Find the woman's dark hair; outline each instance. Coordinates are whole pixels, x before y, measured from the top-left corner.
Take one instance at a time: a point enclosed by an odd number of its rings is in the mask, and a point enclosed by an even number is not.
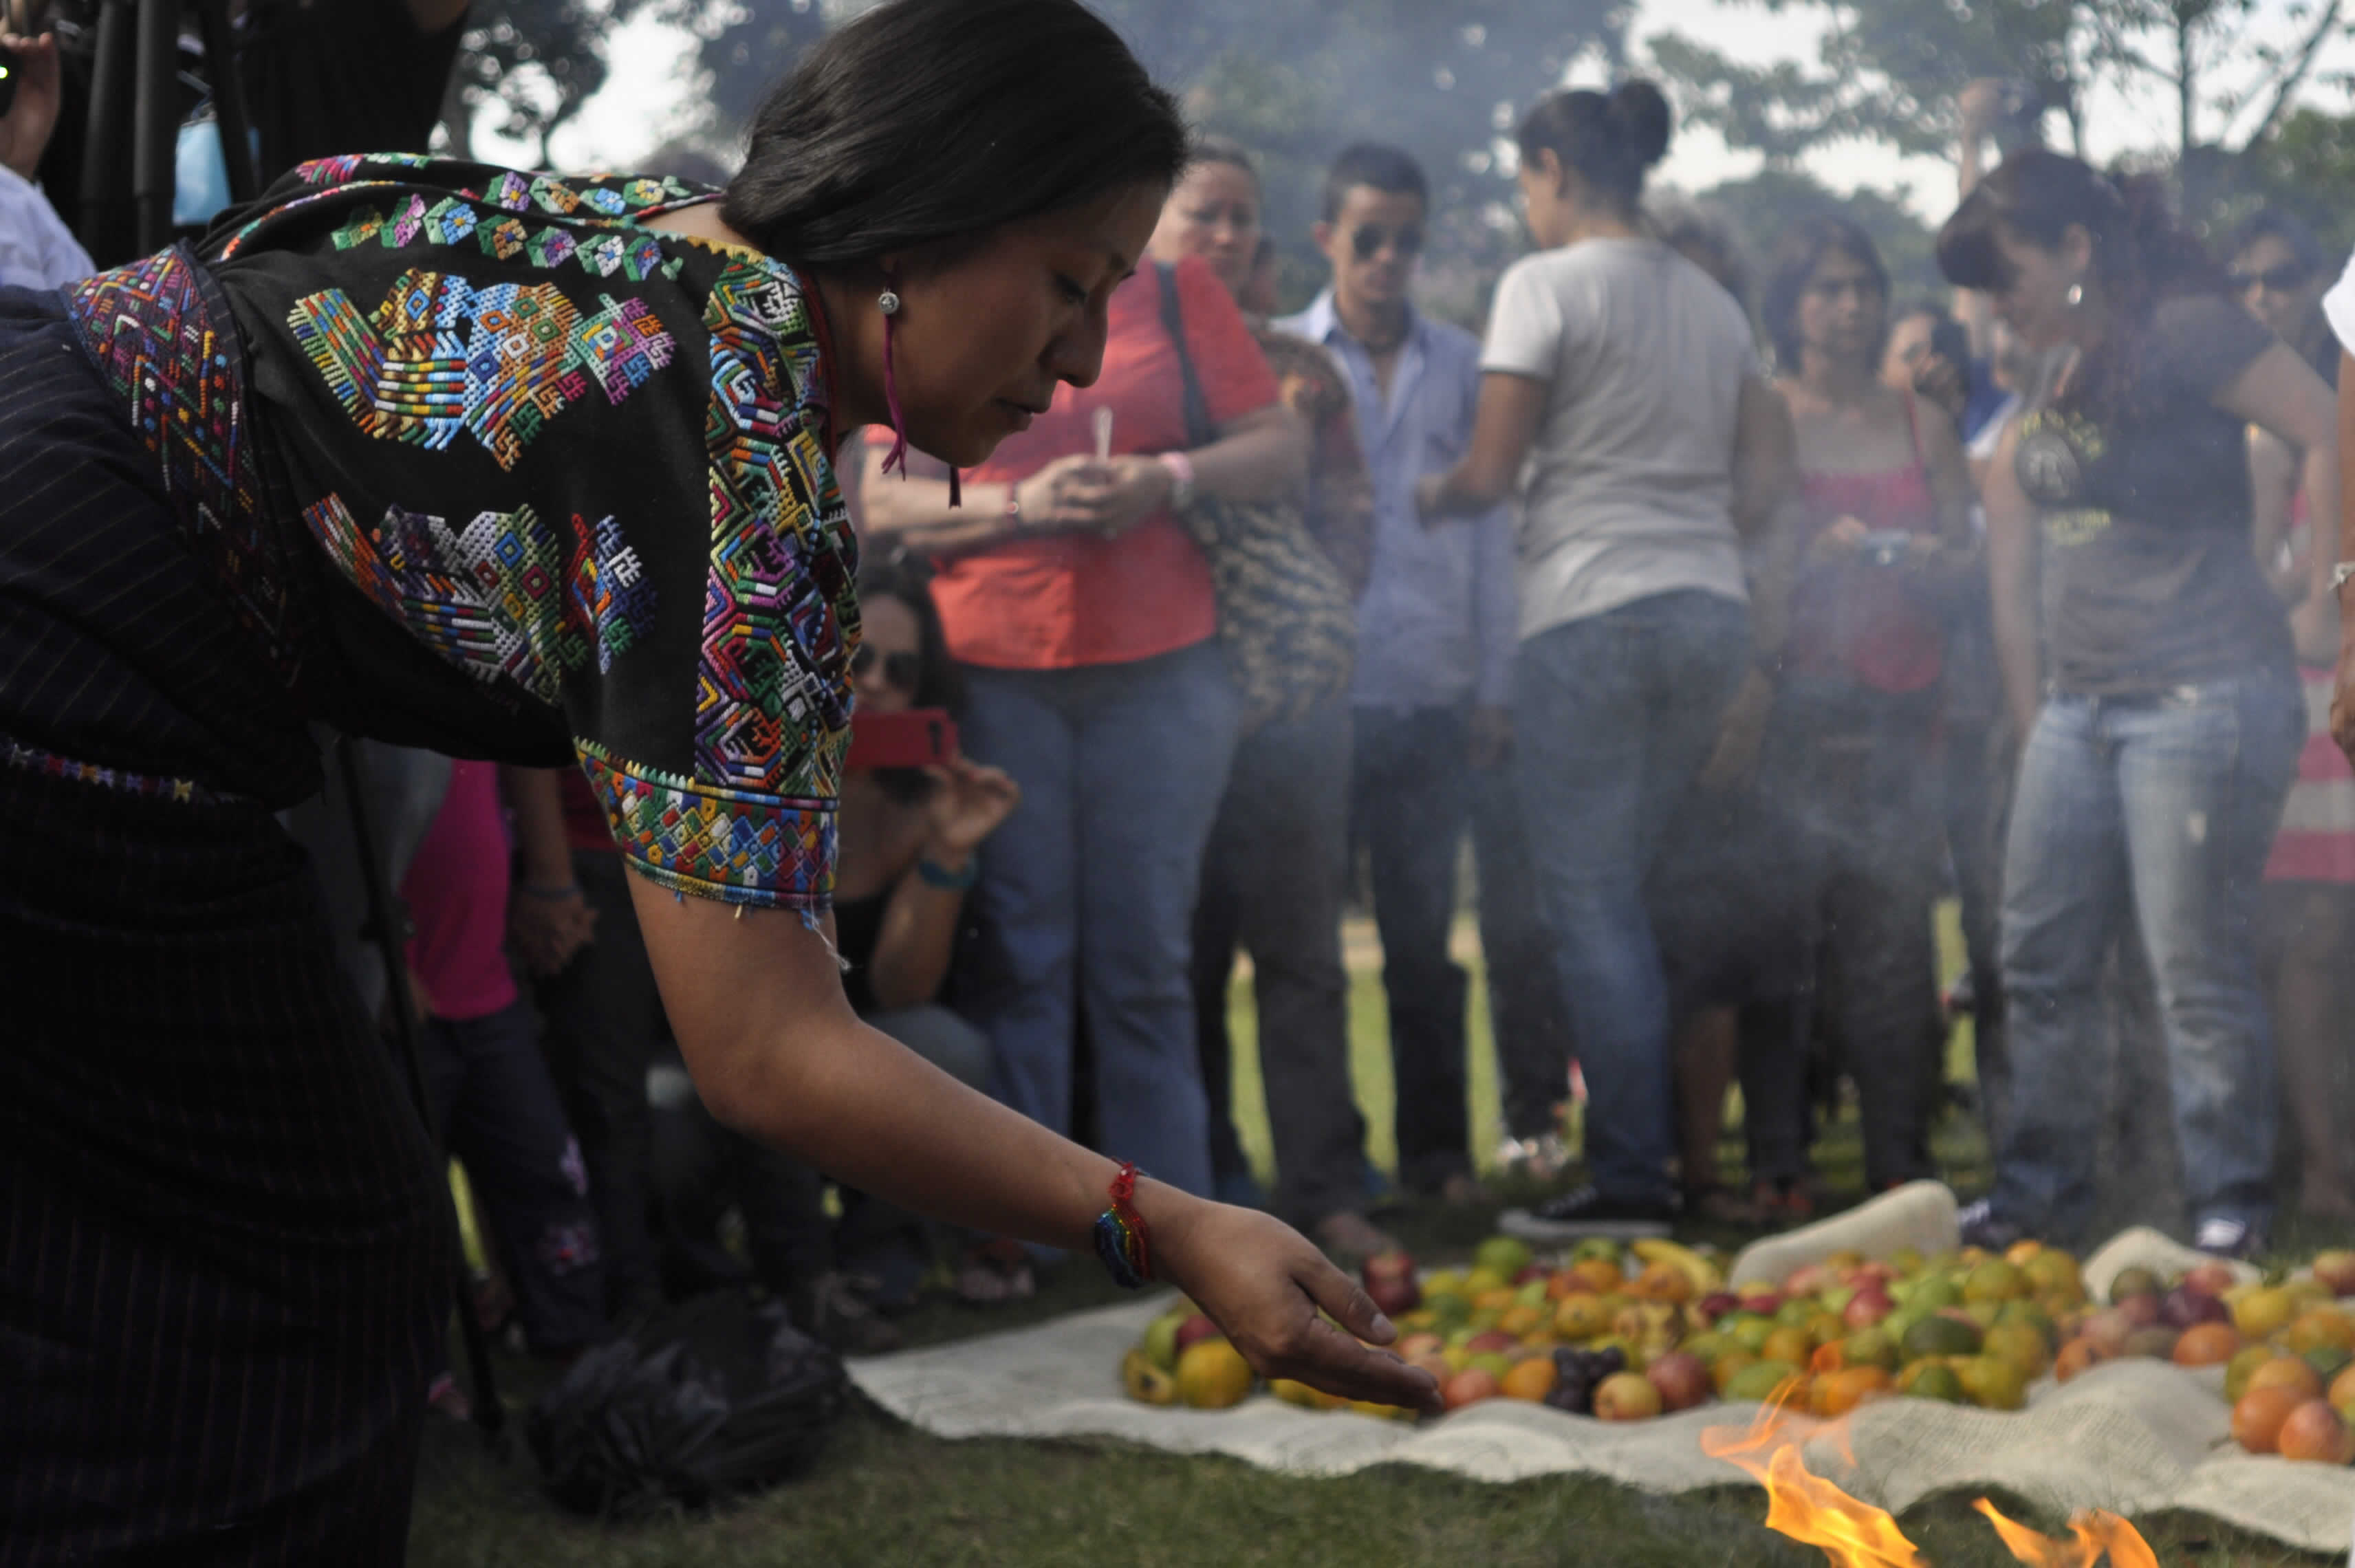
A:
[[[2332,259],[2310,227],[2292,213],[2274,207],[2258,210],[2235,229],[2223,253],[2227,262],[2264,239],[2277,240],[2290,250],[2296,263],[2310,275],[2328,271]]]
[[[1255,158],[1240,141],[1217,133],[1202,133],[1194,138],[1187,169],[1207,164],[1221,165],[1238,169],[1251,178],[1256,187],[1262,182]]]
[[[2083,226],[2092,240],[2092,271],[2111,307],[2131,321],[2144,317],[2163,297],[2222,289],[2222,277],[2196,239],[2175,219],[2162,181],[2147,174],[2113,180],[2074,157],[2042,149],[2016,152],[1986,176],[1943,226],[1937,240],[1937,257],[1943,275],[1956,287],[2001,293],[2012,280],[1998,240],[2002,231],[2048,250],[2057,249],[2072,226]]]
[[[1885,303],[1890,290],[1889,275],[1870,236],[1857,224],[1837,214],[1824,213],[1798,219],[1784,230],[1774,248],[1761,304],[1763,322],[1782,369],[1786,373],[1798,371],[1803,347],[1799,325],[1799,304],[1817,270],[1828,254],[1842,254],[1862,266]],[[1878,360],[1878,345],[1872,357]]]
[[[1647,208],[1655,233],[1660,241],[1705,272],[1747,310],[1749,303],[1749,264],[1742,241],[1731,219],[1716,207],[1681,199],[1656,200]]]
[[[1517,138],[1523,163],[1533,163],[1539,152],[1551,152],[1564,168],[1575,171],[1594,195],[1631,214],[1639,207],[1646,172],[1665,155],[1671,135],[1671,114],[1666,100],[1650,82],[1638,80],[1625,82],[1608,95],[1586,90],[1551,91],[1536,101],[1520,123]]]
[[[862,605],[888,598],[904,604],[917,624],[919,669],[916,686],[910,695],[911,707],[962,711],[965,689],[947,646],[943,626],[929,587],[930,572],[915,556],[871,550],[861,563],[858,587]],[[877,769],[875,775],[888,795],[900,805],[918,804],[931,793],[932,780],[922,771],[912,768]]]
[[[965,240],[1006,223],[1073,206],[1129,184],[1171,185],[1188,163],[1188,136],[1174,99],[1153,83],[1116,33],[1077,0],[890,0],[828,34],[771,93],[753,119],[744,165],[726,190],[721,219],[765,251],[818,269],[848,268],[890,251]]]

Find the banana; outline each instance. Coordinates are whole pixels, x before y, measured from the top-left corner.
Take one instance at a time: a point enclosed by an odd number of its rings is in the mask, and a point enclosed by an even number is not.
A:
[[[1675,1267],[1690,1281],[1697,1294],[1706,1295],[1723,1289],[1724,1277],[1721,1269],[1711,1261],[1682,1244],[1660,1237],[1634,1240],[1630,1248],[1637,1257],[1646,1263],[1666,1263]]]

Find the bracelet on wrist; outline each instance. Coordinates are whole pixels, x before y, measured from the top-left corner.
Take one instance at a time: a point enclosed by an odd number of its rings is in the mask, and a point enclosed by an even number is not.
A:
[[[1109,1186],[1109,1206],[1099,1215],[1093,1230],[1096,1252],[1117,1285],[1125,1289],[1135,1289],[1155,1278],[1151,1261],[1149,1229],[1132,1203],[1139,1171],[1134,1162],[1124,1162]]]
[[[517,883],[516,890],[529,897],[549,902],[566,901],[581,896],[581,890],[577,884],[557,885],[538,885],[527,883]]]
[[[979,880],[979,865],[977,857],[968,856],[961,868],[953,870],[926,856],[919,858],[915,868],[919,877],[926,885],[939,890],[962,892],[970,891]]]
[[[2335,564],[2329,585],[2334,595],[2341,591],[2350,581],[2355,581],[2355,560],[2342,560]]]

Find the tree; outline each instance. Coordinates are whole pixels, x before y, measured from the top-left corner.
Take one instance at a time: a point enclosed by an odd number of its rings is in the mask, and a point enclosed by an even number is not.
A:
[[[1892,304],[1901,304],[1919,294],[1945,292],[1934,261],[1934,236],[1898,198],[1868,190],[1844,197],[1801,170],[1768,169],[1746,179],[1726,182],[1700,194],[1698,200],[1732,222],[1744,249],[1754,285],[1762,283],[1773,245],[1785,228],[1801,218],[1823,212],[1834,212],[1858,224],[1871,239],[1891,279]]]
[[[1828,25],[1817,67],[1748,65],[1687,37],[1667,33],[1649,41],[1661,69],[1685,91],[1687,114],[1717,127],[1734,146],[1753,148],[1785,165],[1811,147],[1843,139],[1880,139],[1908,152],[1936,152],[1953,144],[1955,93],[1972,78],[2019,79],[2068,120],[2082,152],[2085,95],[2094,86],[2163,88],[2175,104],[2169,155],[2179,162],[2207,148],[2236,153],[2264,139],[2306,91],[2319,84],[2344,91],[2345,81],[2319,72],[2324,48],[2352,35],[2345,0],[1764,0],[1772,10],[1813,17]]]
[[[604,83],[607,74],[605,42],[613,28],[630,17],[646,0],[476,0],[468,16],[442,117],[455,151],[465,155],[476,128],[536,142],[535,165],[547,165],[549,138]]]

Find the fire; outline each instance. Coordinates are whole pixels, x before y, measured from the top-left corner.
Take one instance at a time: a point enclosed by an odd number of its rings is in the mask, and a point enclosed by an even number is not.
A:
[[[1824,1551],[1832,1568],[1932,1568],[1887,1511],[1855,1497],[1806,1469],[1799,1449],[1810,1435],[1833,1438],[1852,1468],[1855,1463],[1847,1418],[1809,1432],[1795,1431],[1785,1406],[1796,1392],[1796,1381],[1772,1399],[1748,1431],[1729,1427],[1710,1427],[1700,1437],[1704,1453],[1739,1467],[1764,1487],[1769,1496],[1768,1528]],[[1984,1497],[1974,1506],[1988,1520],[2015,1558],[2030,1568],[2094,1568],[2105,1558],[2112,1568],[2159,1568],[2151,1548],[2126,1520],[2102,1510],[2088,1510],[2072,1519],[2070,1541],[2049,1538],[2008,1518]]]

